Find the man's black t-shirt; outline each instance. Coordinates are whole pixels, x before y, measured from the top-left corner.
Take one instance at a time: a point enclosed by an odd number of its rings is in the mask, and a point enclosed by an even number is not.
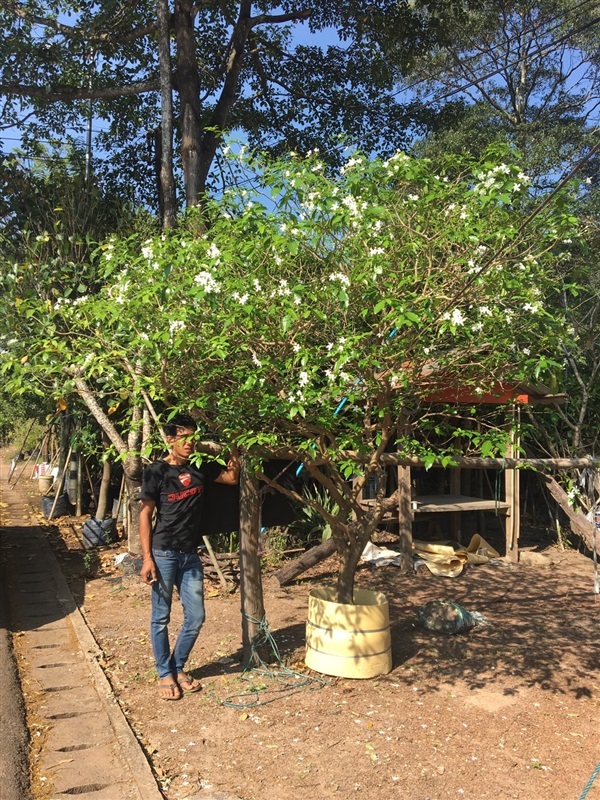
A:
[[[201,519],[204,487],[206,483],[213,481],[219,476],[223,468],[215,462],[209,462],[198,467],[191,464],[172,465],[163,460],[159,460],[148,466],[144,471],[140,496],[140,500],[153,500],[156,504],[156,519],[152,536],[152,549],[193,552],[201,543]]]

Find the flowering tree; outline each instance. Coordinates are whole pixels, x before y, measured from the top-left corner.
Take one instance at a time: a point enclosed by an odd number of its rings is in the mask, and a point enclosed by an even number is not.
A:
[[[339,602],[352,602],[354,573],[364,546],[395,498],[386,498],[382,456],[388,450],[450,462],[456,449],[447,423],[453,411],[426,403],[433,387],[459,381],[482,393],[499,381],[555,377],[561,368],[555,357],[568,335],[560,315],[551,315],[549,299],[565,288],[557,276],[565,239],[575,235],[566,194],[527,221],[528,179],[519,168],[490,159],[479,166],[454,159],[438,165],[397,154],[385,162],[353,154],[338,177],[330,177],[316,152],[307,159],[257,165],[261,190],[227,192],[208,206],[209,231],[201,237],[182,229],[142,242],[137,238],[108,241],[101,253],[104,288],[95,296],[78,295],[60,304],[19,306],[20,312],[44,315],[57,329],[30,361],[62,361],[81,392],[92,384],[123,398],[144,397],[154,405],[192,407],[209,427],[254,455],[257,474],[283,492],[316,508],[331,526],[341,560],[337,588]],[[288,452],[337,504],[340,513],[334,515],[312,495],[306,498],[261,473],[260,458],[270,451]],[[481,431],[460,432],[470,438],[470,450],[487,456],[504,450],[503,426],[490,424]],[[361,490],[372,474],[380,478],[375,503],[366,511],[360,501]]]

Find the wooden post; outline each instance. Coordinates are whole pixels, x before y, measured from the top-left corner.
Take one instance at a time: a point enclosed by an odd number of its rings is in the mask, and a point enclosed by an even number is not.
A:
[[[449,481],[450,495],[461,495],[461,470],[458,468],[450,468]],[[462,516],[461,512],[450,512],[450,519],[452,538],[462,544],[461,533],[461,528]]]
[[[77,468],[76,491],[76,516],[81,516],[83,512],[82,510],[83,504],[83,457],[80,452],[77,456]]]
[[[239,559],[242,625],[243,660],[245,665],[256,666],[259,662],[256,654],[251,645],[254,638],[259,632],[264,615],[264,607],[259,550],[260,519],[259,481],[249,472],[248,457],[244,455],[240,460],[240,476],[239,480],[240,496],[240,517],[239,521],[240,549]]]
[[[505,469],[505,501],[510,505],[506,519],[506,560],[516,563],[519,559],[519,548],[518,543],[520,531],[520,474],[518,469]],[[512,421],[510,427],[511,440],[507,448],[507,457],[516,459],[518,450],[519,438],[516,425],[518,412],[513,408]]]
[[[406,466],[397,466],[398,493],[398,514],[400,545],[400,549],[402,556],[402,572],[412,572],[413,568],[412,545],[413,540],[412,531],[412,526],[413,518],[411,496],[411,468]]]

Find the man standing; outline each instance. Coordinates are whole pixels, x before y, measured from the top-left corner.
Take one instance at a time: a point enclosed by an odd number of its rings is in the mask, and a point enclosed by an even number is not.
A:
[[[166,700],[179,700],[185,692],[195,692],[202,688],[200,682],[184,672],[185,664],[196,641],[205,617],[203,589],[203,569],[197,550],[202,540],[201,523],[204,486],[212,481],[229,485],[238,484],[239,466],[236,459],[231,459],[225,469],[213,462],[195,466],[189,462],[195,450],[196,423],[189,415],[179,414],[163,427],[171,450],[166,457],[149,465],[144,472],[141,491],[140,532],[143,560],[141,579],[152,588],[151,639],[159,681],[159,696]],[[178,591],[184,614],[183,623],[172,652],[169,643],[168,627],[174,585]]]

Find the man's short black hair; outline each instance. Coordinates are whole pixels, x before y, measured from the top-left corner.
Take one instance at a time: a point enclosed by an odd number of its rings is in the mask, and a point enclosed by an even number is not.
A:
[[[197,422],[188,414],[182,413],[178,413],[162,426],[167,437],[173,437],[177,435],[177,429],[193,430],[197,430]]]

